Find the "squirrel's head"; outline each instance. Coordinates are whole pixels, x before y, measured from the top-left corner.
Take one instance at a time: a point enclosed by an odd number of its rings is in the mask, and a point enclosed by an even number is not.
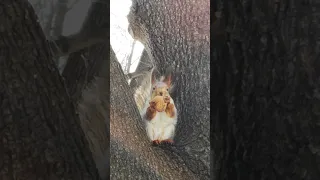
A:
[[[152,97],[159,96],[170,96],[169,91],[171,87],[171,74],[169,74],[169,75],[161,77],[160,81],[156,81],[156,80],[153,75],[152,79]]]

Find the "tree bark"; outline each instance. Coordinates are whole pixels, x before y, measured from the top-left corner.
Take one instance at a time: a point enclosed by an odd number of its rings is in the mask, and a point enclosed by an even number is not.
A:
[[[0,44],[0,66],[1,70],[0,79],[1,84],[0,93],[1,110],[0,111],[0,127],[1,131],[0,136],[0,162],[1,166],[0,173],[0,179],[51,179],[55,180],[66,179],[99,179],[98,173],[94,165],[91,153],[88,148],[88,144],[81,129],[79,120],[75,113],[73,105],[67,93],[57,69],[53,61],[46,41],[33,9],[29,3],[25,0],[12,0],[3,2],[0,6],[1,11]]]
[[[213,154],[214,179],[220,180],[225,179],[246,179],[250,180],[275,179],[297,179],[313,180],[320,179],[320,135],[319,119],[320,114],[319,73],[320,64],[318,60],[319,54],[319,13],[320,7],[317,1],[262,1],[254,0],[242,2],[232,1],[219,1],[217,10],[221,12],[224,21],[227,37],[226,41],[215,48],[212,67],[214,84],[213,99]]]
[[[178,122],[175,139],[176,145],[179,149],[180,156],[184,161],[187,167],[197,175],[198,179],[210,179],[210,148],[209,135],[210,129],[209,86],[210,70],[209,66],[210,58],[210,45],[209,41],[210,35],[209,31],[210,27],[210,2],[205,0],[171,1],[167,0],[161,1],[151,0],[133,0],[131,9],[128,16],[129,24],[129,31],[133,37],[143,43],[150,57],[158,70],[163,74],[168,67],[173,67],[173,82],[175,86],[172,96],[175,101],[178,111]]]
[[[197,179],[191,171],[183,165],[183,163],[177,154],[172,151],[176,148],[166,148],[152,147],[145,134],[140,115],[134,102],[133,93],[128,84],[125,77],[120,64],[116,59],[116,56],[111,48],[110,57],[110,74],[113,74],[110,78],[110,88],[111,92],[110,101],[111,105],[110,112],[110,133],[111,137],[110,142],[111,143],[110,148],[110,179],[118,179],[173,179]]]

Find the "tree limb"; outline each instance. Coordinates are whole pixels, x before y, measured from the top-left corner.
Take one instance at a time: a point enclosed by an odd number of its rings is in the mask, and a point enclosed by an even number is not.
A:
[[[152,70],[153,67],[149,67],[151,68],[146,68],[146,69],[142,71],[138,71],[131,73],[125,74],[127,80],[136,78],[140,76],[144,75]]]

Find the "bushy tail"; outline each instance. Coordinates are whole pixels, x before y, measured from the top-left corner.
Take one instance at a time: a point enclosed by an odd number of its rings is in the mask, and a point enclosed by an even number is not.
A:
[[[134,97],[136,103],[140,113],[142,112],[143,108],[150,97],[151,90],[152,86],[152,76],[153,70],[156,68],[152,68],[151,71],[146,73],[143,78],[141,85],[135,90]]]

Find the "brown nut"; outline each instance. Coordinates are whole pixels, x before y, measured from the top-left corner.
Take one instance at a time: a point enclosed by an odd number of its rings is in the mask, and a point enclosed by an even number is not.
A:
[[[155,96],[151,101],[150,103],[153,103],[154,101],[155,105],[155,109],[159,112],[161,112],[165,110],[166,109],[166,105],[167,105],[164,100],[164,97],[162,96]]]

